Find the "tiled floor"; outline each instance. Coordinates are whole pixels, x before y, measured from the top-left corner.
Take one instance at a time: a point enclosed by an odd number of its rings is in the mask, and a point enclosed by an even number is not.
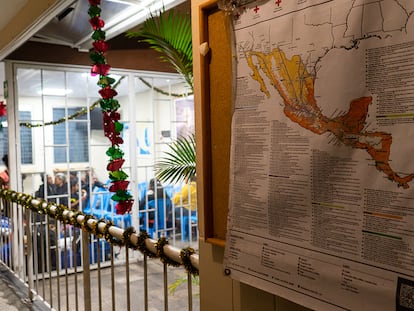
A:
[[[13,311],[30,310],[37,311],[50,310],[43,302],[38,299],[33,303],[27,303],[20,297],[27,297],[27,288],[20,282],[14,280],[9,270],[0,264],[0,311]],[[149,261],[148,265],[149,287],[149,311],[159,311],[164,310],[163,293],[163,267],[158,258]],[[174,293],[170,293],[168,300],[169,304],[169,310],[176,311],[188,310],[185,271],[181,268],[169,268],[168,284],[171,284],[184,277],[184,282],[180,283]],[[133,309],[143,310],[143,268],[141,260],[130,263],[130,277],[129,282],[132,294],[131,301]],[[60,293],[60,300],[56,295],[52,299],[54,309],[71,310],[75,310],[75,300],[78,300],[79,310],[84,310],[83,301],[83,292],[81,287],[78,293],[74,292],[75,285],[74,274],[67,278],[69,292],[66,297],[63,288]],[[125,273],[125,269],[123,265],[115,267],[115,286],[117,295],[116,310],[127,310],[126,305],[125,288],[126,284]],[[107,268],[101,270],[102,284],[103,284],[101,306],[102,310],[112,310],[111,287],[111,269]],[[91,275],[92,310],[99,310],[99,305],[97,289],[97,276],[95,270]],[[193,287],[193,311],[199,310],[199,305],[198,286]],[[46,293],[49,293],[49,282],[46,282]],[[39,292],[43,285],[39,283]],[[52,287],[56,287],[55,280]],[[77,278],[82,279],[81,274]],[[64,286],[64,279],[61,286]],[[47,297],[49,301],[51,297]],[[65,304],[69,301],[69,305]],[[79,279],[78,282],[82,283]]]
[[[0,310],[5,311],[12,311],[31,310],[30,305],[25,304],[23,300],[16,294],[17,290],[16,286],[9,280],[6,269],[3,266],[0,270]]]

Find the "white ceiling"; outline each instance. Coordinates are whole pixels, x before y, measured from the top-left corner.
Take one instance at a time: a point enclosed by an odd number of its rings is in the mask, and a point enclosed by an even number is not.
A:
[[[15,37],[9,45],[0,50],[0,59],[4,58],[27,40],[33,40],[48,43],[69,46],[84,51],[89,50],[92,44],[92,35],[93,31],[89,21],[88,8],[89,10],[89,2],[85,0],[60,0],[49,12],[45,12],[29,25],[20,35]],[[168,10],[189,0],[105,0],[101,2],[101,17],[105,24],[104,29],[107,41],[141,24],[149,17],[150,13],[155,13],[164,8]],[[28,0],[0,0],[1,15],[0,22],[0,30],[7,31],[7,25],[16,15],[24,5],[28,3]]]
[[[92,28],[88,21],[89,19],[88,11],[89,5],[88,1],[82,0],[77,0],[66,9],[61,12],[33,36],[31,40],[55,44],[65,45],[82,50],[89,50],[92,43],[91,34],[92,36]],[[106,0],[101,2],[101,18],[105,23],[104,29],[107,40],[135,27],[140,24],[148,18],[151,12],[156,12],[164,7],[169,9],[182,3],[186,0]]]
[[[74,0],[68,7],[51,19],[39,30],[35,30],[29,40],[37,41],[68,46],[84,51],[89,50],[92,45],[92,29],[89,23],[88,6],[88,1],[82,0]],[[106,34],[106,41],[120,34],[137,26],[147,19],[150,13],[156,12],[164,7],[167,10],[187,1],[185,0],[106,0],[101,2],[101,17],[105,22],[104,30]],[[0,7],[2,12],[0,20],[0,29],[5,28],[10,21],[29,0],[0,0]],[[4,95],[3,89],[4,73],[4,65],[0,61],[0,100]]]

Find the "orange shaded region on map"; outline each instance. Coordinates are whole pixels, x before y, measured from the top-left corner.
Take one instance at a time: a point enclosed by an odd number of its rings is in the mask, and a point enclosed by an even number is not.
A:
[[[267,54],[253,51],[247,52],[247,62],[252,71],[252,76],[260,85],[260,90],[270,98],[270,93],[266,87],[265,78],[274,87],[282,98],[284,105],[283,109],[286,116],[294,122],[318,135],[328,132],[332,133],[342,143],[353,148],[365,149],[375,162],[375,167],[386,175],[388,179],[396,183],[403,188],[409,188],[408,184],[414,177],[414,173],[403,177],[394,172],[389,163],[392,140],[391,134],[383,132],[369,132],[364,130],[369,107],[372,101],[372,97],[362,97],[351,101],[348,113],[332,118],[323,115],[317,104],[314,94],[314,77],[309,74],[300,57],[296,55],[288,60],[281,49],[276,49]]]

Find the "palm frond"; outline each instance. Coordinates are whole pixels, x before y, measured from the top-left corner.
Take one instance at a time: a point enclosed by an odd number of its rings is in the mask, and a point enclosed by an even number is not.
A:
[[[169,151],[165,152],[165,156],[155,164],[156,175],[161,181],[166,182],[178,183],[196,176],[196,171],[195,138],[193,134],[192,136],[181,137],[169,144]]]
[[[192,37],[191,20],[189,16],[181,12],[172,10],[168,11],[161,9],[156,17],[151,13],[149,18],[143,24],[142,28],[136,32],[127,32],[126,36],[130,38],[138,38],[139,41],[148,43],[155,50],[161,53],[160,58],[164,61],[168,62],[174,67],[176,71],[182,75],[193,91],[193,67],[192,44]]]
[[[178,288],[179,287],[183,284],[185,284],[188,282],[188,278],[187,274],[182,274],[184,275],[179,276],[174,282],[168,285],[169,293],[173,295],[174,295]],[[191,279],[191,283],[196,286],[199,286],[199,276],[197,275],[192,275]]]

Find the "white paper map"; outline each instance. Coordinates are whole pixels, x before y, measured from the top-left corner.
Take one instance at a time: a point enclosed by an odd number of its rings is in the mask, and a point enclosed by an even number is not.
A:
[[[275,0],[267,2],[255,2],[241,8],[234,23],[237,57],[236,98],[232,129],[230,204],[225,266],[234,278],[317,310],[414,310],[414,163],[411,156],[414,151],[414,2],[410,0],[335,0],[329,1]]]

